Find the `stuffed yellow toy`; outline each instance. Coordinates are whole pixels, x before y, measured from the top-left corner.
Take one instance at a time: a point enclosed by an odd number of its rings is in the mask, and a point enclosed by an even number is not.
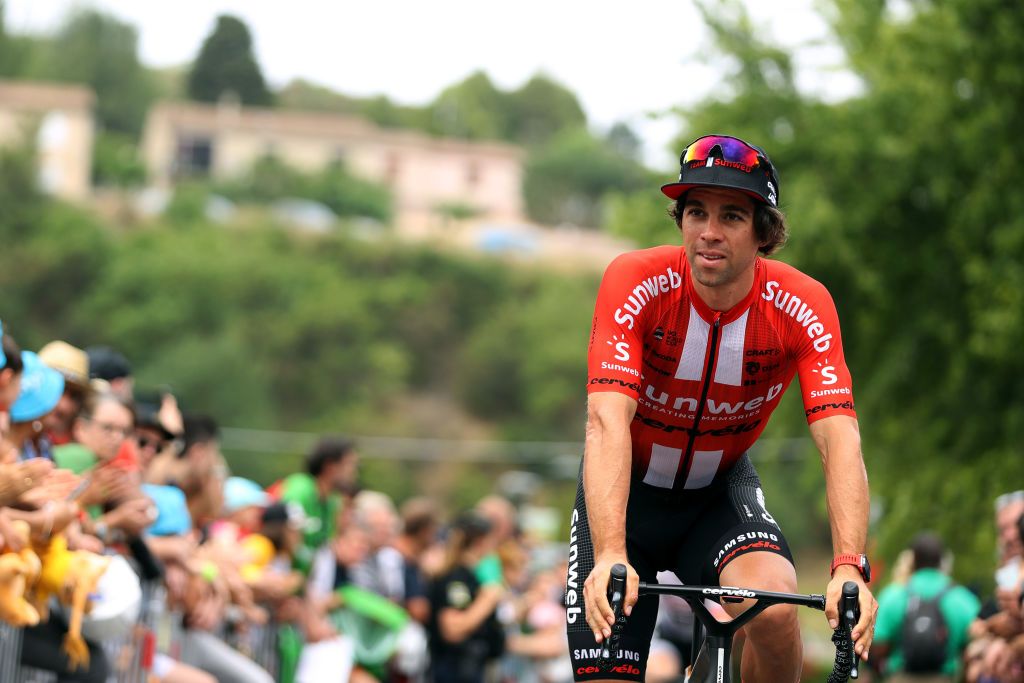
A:
[[[47,546],[37,549],[42,566],[34,591],[33,603],[43,619],[48,617],[47,604],[51,595],[56,596],[59,602],[70,609],[69,627],[63,645],[72,670],[88,667],[90,657],[88,648],[81,634],[83,617],[92,607],[88,596],[95,591],[100,578],[108,568],[112,558],[81,550],[69,552],[66,539],[63,535],[53,536]]]
[[[30,531],[27,523],[19,520],[13,522],[11,526],[22,542],[23,549],[17,553],[5,547],[0,557],[0,620],[17,627],[34,626],[40,622],[40,614],[26,599],[26,593],[39,577],[41,566],[40,560],[28,543]]]

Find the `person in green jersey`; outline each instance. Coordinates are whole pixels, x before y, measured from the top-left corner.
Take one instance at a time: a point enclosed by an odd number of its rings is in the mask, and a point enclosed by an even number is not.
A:
[[[323,437],[306,458],[306,472],[289,475],[281,484],[281,501],[299,503],[308,517],[302,543],[295,553],[295,567],[307,574],[311,567],[315,553],[335,536],[337,528],[337,518],[342,506],[342,495],[353,492],[357,480],[358,456],[353,441],[338,437]]]
[[[891,683],[944,683],[956,680],[962,652],[967,642],[969,626],[979,612],[980,602],[970,590],[955,583],[941,568],[944,552],[943,541],[935,533],[925,532],[916,536],[911,544],[914,571],[905,584],[891,584],[880,593],[872,658],[881,658],[883,672]],[[906,672],[904,642],[908,632],[904,624],[912,597],[930,601],[940,595],[938,607],[944,622],[941,627],[945,632],[946,652],[937,672]]]

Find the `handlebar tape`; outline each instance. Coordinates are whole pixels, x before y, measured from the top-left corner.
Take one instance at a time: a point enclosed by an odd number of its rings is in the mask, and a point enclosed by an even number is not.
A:
[[[614,615],[615,620],[611,630],[611,636],[604,640],[598,664],[601,669],[607,669],[613,662],[614,653],[619,649],[621,634],[626,622],[626,618],[624,614],[624,602],[625,598],[627,570],[623,564],[614,564],[610,573],[607,596]]]

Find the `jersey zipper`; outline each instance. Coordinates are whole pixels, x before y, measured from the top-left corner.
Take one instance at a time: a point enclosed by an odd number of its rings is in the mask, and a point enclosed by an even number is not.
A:
[[[717,311],[709,332],[708,354],[703,385],[688,443],[681,472],[684,478],[684,489],[695,447],[699,425],[702,418],[713,377],[713,372],[717,356],[717,346],[719,342],[721,313]]]

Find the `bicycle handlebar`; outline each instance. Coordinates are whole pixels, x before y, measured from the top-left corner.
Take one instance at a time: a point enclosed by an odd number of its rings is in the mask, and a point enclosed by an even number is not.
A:
[[[836,657],[833,670],[826,683],[844,683],[851,677],[855,679],[859,677],[858,660],[853,648],[852,631],[853,626],[859,621],[860,614],[859,605],[859,587],[855,582],[844,582],[839,608],[839,625],[833,634],[832,641],[836,647]]]
[[[639,596],[662,594],[675,595],[684,599],[694,608],[694,616],[703,622],[707,619],[715,620],[702,604],[705,598],[719,599],[726,602],[740,602],[745,599],[756,600],[756,604],[732,620],[731,625],[737,629],[772,604],[793,604],[825,611],[825,596],[781,593],[729,587],[672,585],[640,582]],[[836,659],[827,683],[845,683],[850,678],[859,678],[856,654],[853,649],[852,628],[859,620],[859,586],[853,582],[845,582],[840,603],[839,625],[831,638],[836,647]],[[608,599],[615,617],[610,637],[605,640],[597,664],[603,670],[608,670],[618,647],[626,619],[623,613],[627,571],[625,565],[617,564],[612,567],[608,588]]]
[[[626,622],[626,618],[623,612],[623,606],[625,597],[627,572],[626,567],[621,564],[615,564],[611,570],[608,591],[609,601],[614,613],[615,621],[611,630],[611,636],[604,641],[599,660],[599,665],[603,670],[612,661],[615,651],[619,649],[619,645],[621,634]]]

